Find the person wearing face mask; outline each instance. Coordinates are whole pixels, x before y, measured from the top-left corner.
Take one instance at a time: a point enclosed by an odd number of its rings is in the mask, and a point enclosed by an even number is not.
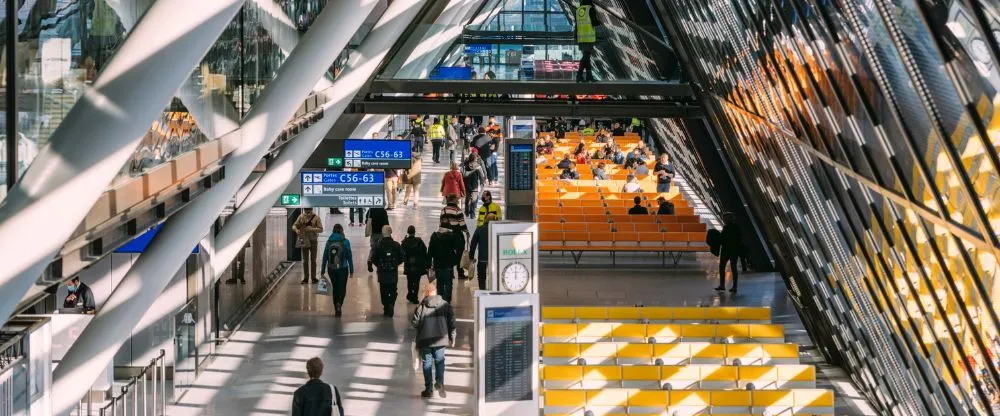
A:
[[[492,201],[492,196],[490,191],[484,191],[482,194],[482,199],[483,205],[478,209],[477,223],[477,227],[481,227],[485,222],[486,216],[489,214],[493,214],[496,220],[502,220],[502,209],[499,204]]]
[[[67,289],[69,293],[64,300],[63,308],[80,308],[85,313],[94,313],[96,309],[96,305],[92,290],[85,284],[80,281],[79,277],[74,277],[67,285]]]

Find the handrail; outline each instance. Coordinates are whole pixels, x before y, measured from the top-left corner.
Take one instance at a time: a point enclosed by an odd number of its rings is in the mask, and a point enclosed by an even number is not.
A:
[[[151,411],[154,416],[165,415],[167,398],[166,393],[165,350],[161,349],[158,356],[153,358],[147,366],[143,367],[137,375],[130,377],[128,382],[120,388],[119,394],[111,398],[109,403],[99,409],[98,416],[118,416],[120,406],[122,415],[146,415]],[[76,415],[90,415],[93,404],[89,394],[87,398],[79,403]],[[150,386],[147,380],[152,380]]]

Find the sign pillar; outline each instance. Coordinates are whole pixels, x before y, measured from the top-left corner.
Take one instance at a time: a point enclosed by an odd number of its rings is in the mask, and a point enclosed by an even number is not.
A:
[[[511,139],[504,140],[507,152],[506,162],[505,199],[506,203],[505,214],[506,219],[522,221],[532,221],[535,201],[535,152],[533,139]]]
[[[478,292],[476,298],[476,317],[475,322],[477,334],[475,345],[476,401],[476,416],[509,415],[537,415],[539,411],[539,336],[540,318],[539,297],[537,293],[514,293]]]
[[[503,221],[490,221],[489,226],[489,264],[488,268],[490,275],[487,281],[487,289],[491,291],[522,293],[538,293],[538,223]]]

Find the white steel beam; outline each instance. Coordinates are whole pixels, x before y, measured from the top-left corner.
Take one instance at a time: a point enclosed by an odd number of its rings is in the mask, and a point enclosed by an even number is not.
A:
[[[461,34],[465,23],[470,20],[480,1],[476,0],[454,0],[449,2],[445,9],[428,31],[419,44],[415,46],[400,70],[391,78],[402,79],[426,79],[435,66]]]
[[[107,366],[132,330],[167,285],[174,272],[183,265],[193,246],[204,236],[229,200],[267,152],[271,144],[319,79],[350,39],[374,7],[376,0],[346,0],[329,3],[286,61],[245,118],[240,129],[233,133],[242,135],[242,145],[225,160],[226,177],[167,220],[151,243],[111,294],[103,307],[71,347],[54,373],[54,390],[60,393],[52,400],[56,414],[67,414],[94,382],[101,369]]]
[[[325,108],[325,116],[320,122],[310,127],[284,147],[240,207],[226,222],[216,237],[215,254],[212,258],[212,267],[217,279],[232,261],[282,193],[355,96],[385,58],[389,50],[424,6],[427,0],[395,0],[390,5],[383,16],[356,52],[355,56],[335,82],[333,88],[327,92],[329,100]],[[367,133],[369,128],[363,121],[354,131]]]
[[[157,118],[183,81],[238,11],[244,0],[174,0],[169,2],[157,2],[150,8],[90,88],[85,88],[84,93],[50,137],[50,144],[43,148],[23,176],[0,204],[0,286],[0,320],[5,320],[86,215],[134,151],[152,121]]]

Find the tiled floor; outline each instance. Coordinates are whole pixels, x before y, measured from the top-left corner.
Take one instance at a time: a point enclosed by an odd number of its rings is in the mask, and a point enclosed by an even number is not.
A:
[[[220,348],[220,354],[170,411],[169,415],[288,415],[293,391],[305,380],[304,362],[317,355],[327,363],[323,379],[338,386],[344,399],[347,415],[472,415],[472,372],[470,361],[473,332],[471,288],[457,284],[454,305],[460,319],[457,347],[448,351],[446,377],[447,398],[421,399],[422,375],[414,371],[409,347],[414,333],[407,322],[412,309],[401,295],[394,318],[382,318],[377,280],[363,269],[368,244],[361,227],[348,230],[359,266],[348,287],[348,299],[343,318],[334,318],[330,298],[312,294],[312,287],[298,284],[302,271],[297,265],[269,298],[231,341]],[[712,290],[717,275],[712,258],[688,255],[677,268],[662,266],[659,259],[648,256],[630,259],[619,257],[619,264],[630,264],[613,269],[601,265],[608,260],[595,255],[584,259],[577,268],[569,256],[542,257],[541,296],[543,304],[621,305],[771,305],[775,323],[786,323],[789,340],[806,346],[804,361],[820,364],[820,387],[837,389],[837,415],[873,414],[838,368],[822,365],[822,358],[815,353],[777,274],[751,274],[741,279],[739,296],[720,296]],[[425,239],[436,227],[440,202],[437,191],[445,166],[433,166],[425,156],[425,174],[420,208],[390,210],[390,219],[398,235],[411,223]],[[346,223],[346,216],[327,216],[327,230],[336,222]],[[401,280],[401,290],[405,295],[405,282]]]

